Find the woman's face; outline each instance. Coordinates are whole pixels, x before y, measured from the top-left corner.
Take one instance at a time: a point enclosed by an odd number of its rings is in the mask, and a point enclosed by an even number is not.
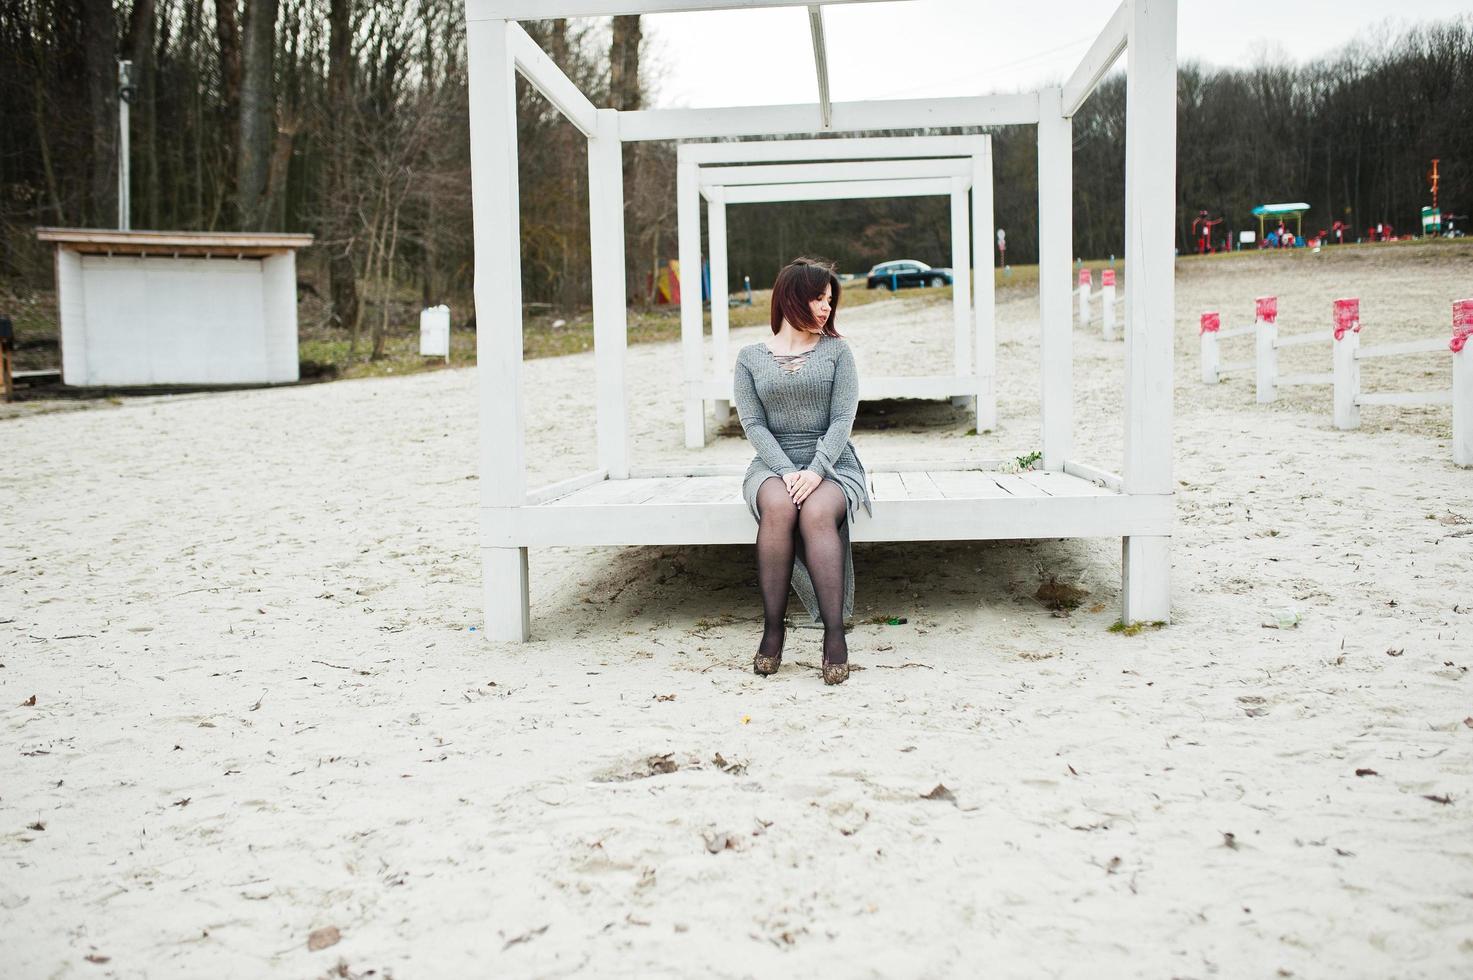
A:
[[[826,285],[821,296],[810,302],[810,311],[815,326],[810,328],[808,332],[821,332],[828,320],[831,313],[832,289],[831,285]]]

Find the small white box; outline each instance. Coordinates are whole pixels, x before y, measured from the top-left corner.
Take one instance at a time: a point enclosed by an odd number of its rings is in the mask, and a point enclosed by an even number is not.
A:
[[[424,309],[421,314],[420,327],[420,355],[425,356],[439,356],[449,360],[450,346],[450,312],[448,306],[440,306]]]

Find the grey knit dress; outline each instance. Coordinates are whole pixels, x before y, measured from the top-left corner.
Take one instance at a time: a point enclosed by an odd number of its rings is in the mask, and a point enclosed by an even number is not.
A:
[[[838,484],[847,499],[848,518],[839,530],[844,547],[844,616],[852,616],[854,579],[849,529],[861,504],[872,515],[866,474],[849,438],[858,405],[858,377],[853,354],[845,340],[823,336],[795,371],[785,369],[765,343],[750,344],[739,351],[734,376],[734,397],[743,430],[757,453],[743,481],[743,495],[755,519],[759,516],[756,494],[766,479],[809,469]],[[809,572],[800,557],[795,561],[793,587],[814,621],[820,621],[818,604]]]

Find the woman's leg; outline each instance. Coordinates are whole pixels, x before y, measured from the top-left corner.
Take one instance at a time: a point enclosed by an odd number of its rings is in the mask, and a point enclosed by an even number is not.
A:
[[[782,651],[785,629],[785,620],[795,552],[795,535],[799,511],[791,501],[782,478],[770,477],[761,484],[758,493],[759,527],[756,543],[758,576],[764,615],[764,630],[758,653],[758,657],[778,657]]]
[[[826,664],[847,663],[847,652],[843,619],[844,591],[844,548],[839,528],[847,518],[847,500],[841,488],[832,480],[824,480],[801,505],[798,516],[798,532],[802,540],[804,560],[812,581],[824,627],[823,658]]]

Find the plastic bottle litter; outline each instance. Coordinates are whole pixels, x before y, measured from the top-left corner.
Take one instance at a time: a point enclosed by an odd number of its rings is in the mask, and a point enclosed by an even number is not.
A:
[[[1288,629],[1295,628],[1303,619],[1302,613],[1295,607],[1290,606],[1271,610],[1268,617],[1262,624],[1265,628]]]

